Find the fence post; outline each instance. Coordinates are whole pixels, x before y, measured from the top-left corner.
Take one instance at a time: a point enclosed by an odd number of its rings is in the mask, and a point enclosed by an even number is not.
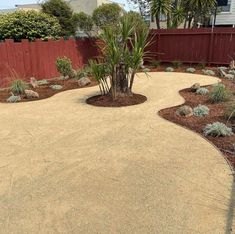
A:
[[[213,56],[214,42],[214,31],[213,29],[210,33],[210,41],[209,50],[208,61],[209,67],[213,61],[212,60]]]

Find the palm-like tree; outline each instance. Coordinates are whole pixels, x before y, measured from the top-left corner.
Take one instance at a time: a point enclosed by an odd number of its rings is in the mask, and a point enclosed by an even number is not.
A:
[[[152,0],[151,3],[151,13],[156,19],[157,28],[160,29],[160,16],[162,15],[166,15],[171,11],[172,5],[171,6],[172,2],[171,0]]]

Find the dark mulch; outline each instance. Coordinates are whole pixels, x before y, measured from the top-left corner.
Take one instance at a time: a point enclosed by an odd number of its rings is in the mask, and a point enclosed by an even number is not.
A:
[[[210,114],[205,117],[198,117],[194,116],[188,117],[177,116],[176,111],[180,106],[164,109],[159,112],[160,116],[172,122],[176,123],[194,131],[204,136],[203,134],[203,130],[206,125],[210,123],[217,122],[221,122],[226,123],[231,126],[235,124],[234,120],[227,122],[227,117],[225,117],[225,113],[227,106],[230,103],[228,102],[216,104],[211,104],[208,100],[208,96],[197,95],[197,94],[190,91],[190,89],[187,89],[180,91],[181,96],[185,99],[185,103],[182,105],[188,105],[194,108],[200,104],[208,106],[210,110]],[[226,157],[231,163],[235,169],[235,154],[233,146],[235,142],[235,135],[231,136],[225,137],[213,137],[207,136],[206,138],[214,144]],[[226,80],[221,80],[224,85],[234,93],[235,91],[235,84],[230,81]],[[211,86],[207,86],[206,88],[211,89]]]
[[[119,107],[135,105],[143,103],[148,100],[147,99],[145,96],[138,94],[134,94],[131,96],[119,97],[114,101],[110,95],[100,96],[102,95],[95,96],[88,98],[86,102],[91,105],[102,107]]]
[[[78,86],[78,81],[74,79],[64,80],[54,79],[52,80],[52,79],[47,81],[50,83],[46,85],[41,85],[37,88],[35,88],[35,89],[29,86],[28,90],[29,89],[35,91],[39,94],[40,98],[38,99],[25,99],[27,98],[23,95],[20,97],[22,98],[21,102],[35,101],[48,98],[56,94],[67,90],[78,89],[83,88]],[[11,92],[9,88],[0,91],[0,102],[5,103],[6,103],[7,98],[8,98],[12,95],[10,94]],[[64,87],[60,90],[53,90],[50,86],[53,85],[60,85]],[[97,85],[97,82],[92,79],[91,80],[91,84],[86,87],[89,87]]]

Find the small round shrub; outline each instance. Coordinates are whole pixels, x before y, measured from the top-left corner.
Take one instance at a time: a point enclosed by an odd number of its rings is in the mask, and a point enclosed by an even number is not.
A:
[[[211,103],[216,103],[223,102],[229,99],[231,95],[229,91],[226,89],[225,85],[224,85],[220,83],[219,83],[215,85],[213,85],[213,88],[209,96],[209,99]]]
[[[148,68],[144,68],[144,69],[141,70],[146,73],[152,71]]]
[[[207,106],[201,105],[199,105],[193,109],[193,115],[200,117],[203,117],[209,114],[209,108]]]
[[[191,73],[195,73],[196,71],[196,69],[194,68],[188,68],[187,67],[186,72]]]
[[[203,95],[207,95],[209,92],[209,90],[205,88],[201,87],[203,88],[200,88],[196,90],[196,94]]]
[[[19,96],[17,96],[13,94],[7,99],[7,102],[11,103],[15,103],[21,101],[21,97]]]
[[[229,119],[230,120],[231,119],[235,119],[235,102],[233,102],[227,106],[225,113],[225,117]]]
[[[63,87],[60,85],[51,85],[50,87],[54,90],[61,90]]]
[[[11,89],[10,87],[11,91],[15,94],[20,94],[18,95],[23,94],[24,94],[26,88],[27,90],[28,86],[23,80],[17,79],[18,80],[14,80],[11,84]]]
[[[60,57],[62,58],[57,58],[56,62],[56,66],[59,73],[65,77],[68,76],[70,77],[73,71],[72,68],[72,64],[70,59],[66,57]]]
[[[211,136],[216,137],[223,136],[221,137],[229,136],[233,135],[232,129],[228,127],[223,123],[219,122],[214,122],[216,123],[208,124],[207,124],[203,131],[205,136]]]
[[[50,83],[46,80],[44,78],[43,80],[39,80],[37,81],[38,85],[46,85]]]
[[[170,67],[167,67],[166,70],[166,72],[174,72],[174,68]]]
[[[210,76],[215,76],[215,72],[211,70],[207,69],[204,69],[202,70],[203,74]]]

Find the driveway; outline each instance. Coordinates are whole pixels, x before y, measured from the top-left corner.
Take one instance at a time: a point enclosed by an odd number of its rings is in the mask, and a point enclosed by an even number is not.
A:
[[[187,234],[222,234],[229,230],[233,219],[231,206],[232,180],[231,169],[218,150],[199,135],[167,121],[157,115],[158,111],[164,108],[178,105],[184,102],[178,91],[191,85],[196,82],[206,85],[216,83],[216,78],[199,75],[162,72],[164,73],[150,73],[150,78],[141,72],[136,79],[135,91],[149,97],[147,102],[137,106],[114,108],[93,107],[84,103],[86,98],[97,93],[98,87],[67,91],[42,101],[14,104],[0,104],[0,233],[27,234],[47,234],[62,233],[87,234],[91,233],[114,234],[170,234],[174,233]]]

